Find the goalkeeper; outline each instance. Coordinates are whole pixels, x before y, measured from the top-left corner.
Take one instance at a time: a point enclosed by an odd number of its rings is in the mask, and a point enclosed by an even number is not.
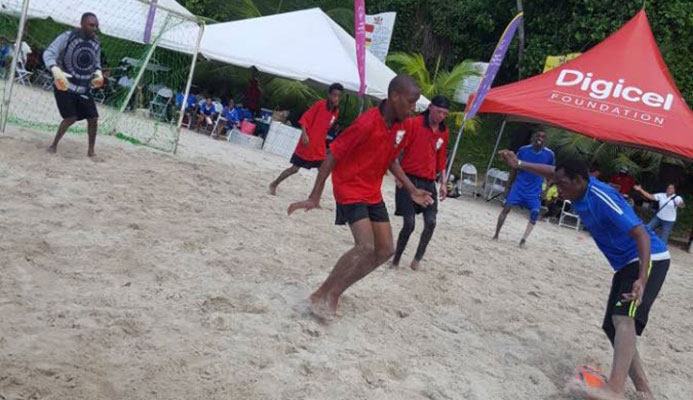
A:
[[[94,148],[97,134],[98,113],[95,102],[90,92],[91,88],[101,88],[104,83],[100,62],[100,43],[96,34],[99,26],[97,16],[92,13],[84,13],[81,18],[81,28],[61,33],[44,52],[43,58],[46,66],[53,75],[55,87],[54,93],[58,109],[63,119],[59,126],[53,144],[48,148],[48,152],[57,153],[57,145],[69,127],[77,121],[86,119],[88,128],[88,157],[95,156]]]

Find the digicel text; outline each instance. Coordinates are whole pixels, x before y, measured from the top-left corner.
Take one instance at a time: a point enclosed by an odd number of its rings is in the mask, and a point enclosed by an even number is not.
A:
[[[589,91],[589,96],[596,99],[606,99],[611,96],[614,98],[622,98],[627,101],[635,103],[640,102],[650,107],[657,108],[662,108],[667,111],[670,111],[673,101],[673,94],[667,94],[666,97],[654,92],[645,92],[641,89],[635,86],[624,86],[624,79],[619,79],[617,83],[601,79],[592,80],[593,73],[589,72],[585,74],[581,71],[565,69],[561,71],[556,83],[557,86],[573,86],[580,85],[580,90],[585,91]]]

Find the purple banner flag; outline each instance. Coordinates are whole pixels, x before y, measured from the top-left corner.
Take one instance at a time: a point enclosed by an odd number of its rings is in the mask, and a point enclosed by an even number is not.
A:
[[[145,44],[149,44],[151,37],[152,29],[156,11],[157,5],[158,0],[151,0],[150,6],[147,17],[145,28],[143,41]]]
[[[466,112],[465,119],[472,119],[478,111],[486,95],[490,89],[493,82],[516,31],[523,18],[522,12],[515,16],[506,28],[499,41],[489,62],[486,72],[470,106]]]
[[[354,13],[355,35],[356,51],[358,70],[360,82],[359,95],[363,96],[366,88],[366,73],[365,68],[366,58],[365,54],[366,24],[365,5],[364,0],[354,0]]]

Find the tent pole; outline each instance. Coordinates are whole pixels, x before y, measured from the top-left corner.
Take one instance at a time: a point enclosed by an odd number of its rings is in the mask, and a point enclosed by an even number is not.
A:
[[[457,136],[453,150],[450,155],[450,159],[448,165],[444,178],[443,184],[447,184],[449,179],[454,161],[460,140],[461,137],[464,131],[464,128],[466,124],[466,114],[465,114]]]
[[[359,97],[359,115],[361,115],[363,111],[365,103],[365,94],[360,96]]]
[[[197,59],[205,27],[204,21],[203,23],[202,21],[199,31],[195,51],[193,54],[191,65],[185,89],[184,95],[176,128],[176,137],[174,143],[173,154],[176,154],[182,127],[182,122],[185,115],[185,110],[187,107],[187,101],[189,94],[191,86]]]
[[[122,114],[125,110],[136,89],[139,84],[144,73],[158,44],[159,40],[160,36],[152,43],[151,47],[147,53],[145,58],[141,65],[137,75],[134,81],[129,89],[127,94],[119,110],[119,114]]]
[[[6,124],[9,114],[9,108],[11,100],[11,95],[15,80],[16,67],[21,49],[21,45],[28,12],[28,8],[30,0],[24,0],[22,6],[22,7],[14,50],[9,73],[7,85],[5,89],[3,102],[2,113],[0,117],[0,132],[5,133]]]
[[[507,119],[508,118],[504,118],[496,142],[487,167],[487,171],[490,169],[494,159],[495,155],[498,150],[499,144],[506,125]]]

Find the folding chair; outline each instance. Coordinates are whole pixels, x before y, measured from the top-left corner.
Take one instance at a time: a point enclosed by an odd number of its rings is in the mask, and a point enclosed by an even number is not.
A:
[[[42,68],[38,71],[38,75],[35,81],[35,83],[43,89],[47,91],[53,91],[54,81],[52,74],[44,68]]]
[[[473,196],[477,196],[478,184],[478,176],[476,167],[472,164],[468,163],[462,166],[460,173],[460,177],[458,181],[458,189],[459,193],[465,193],[470,194]]]
[[[505,185],[509,178],[509,172],[500,170],[496,168],[492,168],[487,172],[484,186],[485,196],[487,201],[495,199],[502,202],[504,200],[500,197],[505,191]]]
[[[212,132],[212,137],[216,137],[215,138],[219,136],[218,128],[221,123],[223,127],[227,122],[228,120],[224,117],[223,117],[221,112],[218,112],[217,116]]]
[[[24,64],[18,61],[16,67],[15,78],[15,82],[19,83],[26,86],[32,86],[30,79],[33,73],[25,69]]]
[[[106,98],[106,94],[104,88],[92,88],[90,92],[91,92],[92,96],[96,102],[103,104],[104,103]]]
[[[173,95],[172,90],[165,87],[161,87],[157,92],[153,100],[150,101],[149,112],[150,116],[158,119],[162,121],[167,121],[167,115],[168,107],[171,102]]]
[[[562,226],[572,228],[579,231],[580,225],[580,216],[572,212],[572,204],[569,200],[565,200],[562,206],[561,213],[559,220],[559,226]],[[569,221],[571,220],[573,221],[572,225]],[[568,220],[566,223],[566,217]]]

